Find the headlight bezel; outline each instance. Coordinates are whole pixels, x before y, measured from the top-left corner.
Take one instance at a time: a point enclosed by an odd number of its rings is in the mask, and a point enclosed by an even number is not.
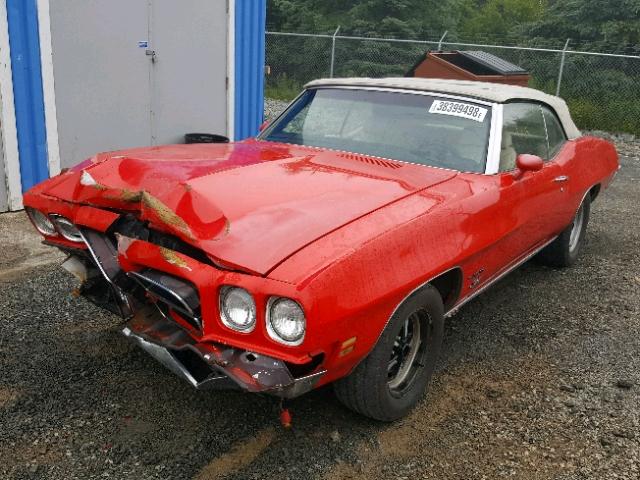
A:
[[[61,236],[67,240],[77,243],[82,243],[84,240],[80,231],[76,225],[69,219],[59,214],[50,214],[49,217],[54,226],[56,230]],[[77,231],[77,235],[72,232],[70,234],[68,229],[73,229]]]
[[[218,295],[218,302],[219,316],[222,323],[228,328],[239,333],[250,333],[254,331],[257,324],[257,307],[255,297],[245,288],[233,285],[222,285],[219,290]],[[229,293],[235,290],[246,293],[251,301],[253,317],[252,321],[246,326],[241,325],[232,321],[229,317],[229,313],[225,307],[225,301],[228,297]]]
[[[306,334],[307,321],[305,311],[299,302],[291,298],[279,296],[273,296],[268,299],[266,309],[266,325],[268,334],[271,339],[281,344],[289,346],[298,346],[302,344],[305,338]],[[273,309],[277,306],[277,302],[285,301],[292,302],[299,309],[302,316],[302,332],[300,336],[294,340],[288,340],[280,334],[274,326],[273,321]]]
[[[53,222],[49,216],[45,213],[35,208],[31,207],[25,207],[25,210],[30,220],[38,232],[43,235],[52,237],[58,235],[58,232]],[[44,220],[44,228],[41,223],[41,220]]]

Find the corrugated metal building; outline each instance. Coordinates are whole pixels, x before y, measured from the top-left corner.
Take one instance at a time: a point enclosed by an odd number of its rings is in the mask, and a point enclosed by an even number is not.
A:
[[[220,134],[239,140],[256,134],[263,117],[263,82],[266,0],[0,0],[0,211],[20,209],[22,191],[97,152],[139,146],[181,142],[185,133],[198,132]]]

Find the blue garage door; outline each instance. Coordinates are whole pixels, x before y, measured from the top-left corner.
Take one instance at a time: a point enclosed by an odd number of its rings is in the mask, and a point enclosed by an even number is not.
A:
[[[235,27],[235,139],[239,140],[256,135],[263,117],[264,101],[265,28],[266,18],[266,0],[236,0]]]
[[[19,157],[23,192],[49,176],[41,70],[37,11],[36,0],[6,0],[11,58]]]

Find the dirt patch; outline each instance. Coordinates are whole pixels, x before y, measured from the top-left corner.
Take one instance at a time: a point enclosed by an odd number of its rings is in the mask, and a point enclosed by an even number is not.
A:
[[[497,373],[487,364],[464,365],[441,376],[423,401],[410,416],[379,431],[374,440],[366,439],[357,446],[359,461],[354,465],[339,464],[324,477],[328,480],[374,478],[391,463],[405,463],[416,457],[447,456],[448,450],[455,447],[456,455],[469,461],[474,457],[478,460],[487,455],[516,459],[535,458],[537,449],[515,448],[510,445],[508,450],[500,451],[501,443],[495,438],[488,437],[481,442],[462,442],[451,446],[446,439],[451,435],[450,429],[452,424],[471,423],[493,411],[499,423],[501,416],[507,416],[514,421],[514,408],[520,395],[535,392],[537,386],[548,381],[553,375],[545,360],[533,355],[512,360],[516,371]],[[467,478],[463,463],[449,466],[440,476],[434,475],[427,478]],[[531,478],[524,462],[514,462],[519,478]],[[516,419],[524,424],[528,423],[525,412]],[[482,471],[487,476],[496,472]]]
[[[6,446],[11,448],[0,449],[0,463],[5,467],[25,466],[32,472],[36,472],[40,466],[49,465],[54,465],[63,459],[64,455],[57,445],[34,440],[34,441],[15,444]]]
[[[253,462],[272,442],[276,436],[274,429],[268,429],[257,433],[255,437],[240,442],[228,452],[219,456],[201,470],[196,476],[196,480],[213,480],[221,478],[232,472],[245,468]]]
[[[18,264],[22,263],[25,259],[29,253],[28,249],[18,244],[11,244],[6,246],[3,250],[5,250],[1,258],[0,256],[0,271]]]
[[[65,255],[58,250],[42,244],[43,238],[34,228],[24,212],[0,213],[0,282],[9,281],[36,267],[63,260]]]
[[[11,389],[4,387],[0,387],[0,409],[8,408],[20,395],[19,391]]]

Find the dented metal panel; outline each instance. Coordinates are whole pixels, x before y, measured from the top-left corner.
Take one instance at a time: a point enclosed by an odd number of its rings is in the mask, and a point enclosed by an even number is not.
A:
[[[294,384],[294,380],[285,363],[277,359],[223,345],[198,342],[174,323],[164,318],[152,309],[140,310],[122,331],[125,335],[134,339],[146,350],[173,372],[184,378],[196,388],[206,388],[212,386],[212,381],[218,381],[221,374],[231,379],[241,388],[251,392],[258,392],[284,390]],[[201,362],[208,367],[210,374],[197,379],[187,364],[176,357],[176,352],[189,350],[195,353]]]

